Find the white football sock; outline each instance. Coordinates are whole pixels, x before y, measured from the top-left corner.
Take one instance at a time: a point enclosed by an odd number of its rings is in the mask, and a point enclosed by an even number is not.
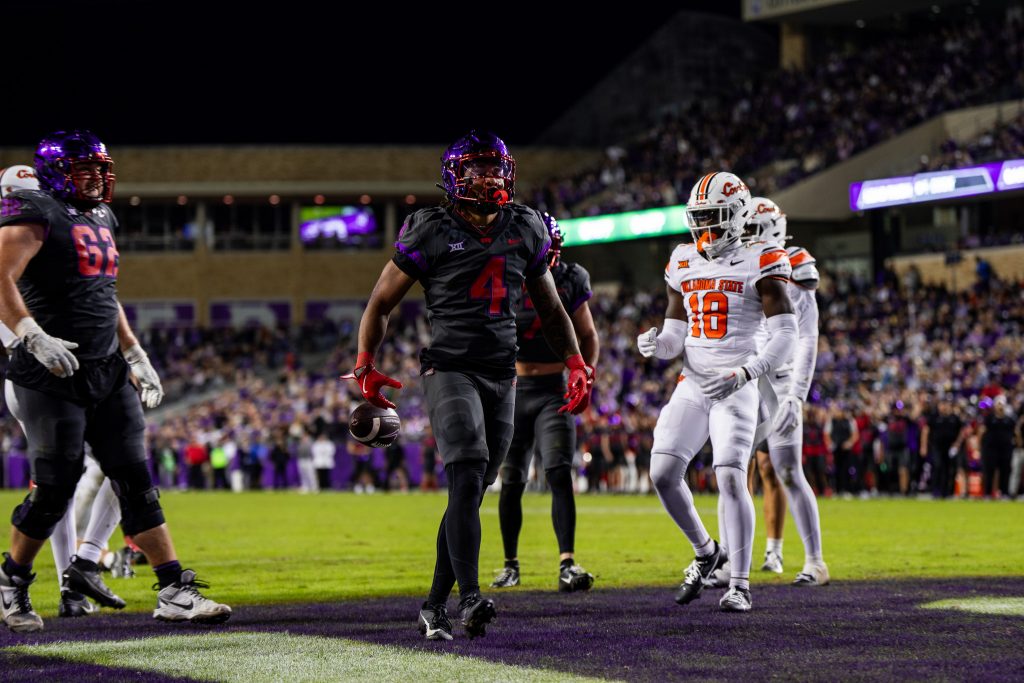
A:
[[[726,522],[725,507],[725,500],[723,495],[719,492],[717,506],[717,517],[719,533],[719,543],[728,550],[730,547],[728,540],[728,531]]]
[[[105,479],[96,494],[92,507],[88,527],[83,538],[83,544],[79,550],[79,556],[94,562],[99,562],[103,549],[107,548],[109,540],[121,518],[121,511],[118,499],[113,490],[109,479]]]
[[[68,508],[63,518],[58,523],[50,537],[50,542],[55,564],[59,585],[63,580],[63,573],[69,567],[72,555],[76,552],[75,512],[73,503],[69,503]]]
[[[766,546],[766,552],[773,552],[777,554],[782,557],[783,539],[776,539],[768,538]]]
[[[691,493],[684,479],[688,462],[669,454],[656,452],[652,454],[650,475],[656,491],[665,509],[686,536],[693,546],[696,554],[700,555],[703,548],[705,555],[709,554],[708,545],[712,540],[705,528],[696,510]]]
[[[729,544],[728,549],[730,566],[731,586],[734,580],[748,580],[752,561],[753,540],[755,525],[755,514],[754,505],[746,485],[746,470],[739,467],[720,466],[715,468],[720,490],[720,495],[724,500],[724,518],[728,533]]]
[[[782,484],[799,533],[805,549],[806,562],[822,561],[822,550],[820,524],[818,508],[813,490],[807,481],[802,468],[798,445],[794,444],[770,445],[771,459],[779,480]]]

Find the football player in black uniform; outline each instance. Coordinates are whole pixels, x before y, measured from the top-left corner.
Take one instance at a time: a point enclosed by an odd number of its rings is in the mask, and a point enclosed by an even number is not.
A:
[[[88,442],[119,497],[124,532],[133,536],[156,570],[160,588],[154,617],[161,620],[218,623],[230,618],[230,608],[201,596],[193,570],[181,570],[146,461],[142,403],[154,408],[164,396],[158,376],[132,332],[115,292],[120,257],[113,238],[119,224],[108,206],[114,191],[113,163],[103,143],[89,131],[59,132],[45,138],[36,149],[35,167],[41,190],[17,190],[0,203],[0,318],[22,341],[13,351],[4,388],[8,403],[25,430],[34,488],[14,512],[11,548],[0,567],[0,597],[3,621],[12,631],[38,631],[44,625],[31,606],[28,589],[36,576],[30,571],[37,553],[65,513],[83,469],[84,442]],[[141,398],[129,380],[132,376],[141,388]]]
[[[501,468],[502,484],[499,502],[499,516],[505,554],[505,567],[491,585],[494,589],[519,585],[518,539],[522,525],[522,497],[527,484],[530,462],[534,453],[534,443],[542,459],[545,475],[552,492],[552,519],[560,554],[558,590],[566,592],[590,589],[595,578],[574,562],[576,514],[571,468],[575,451],[575,420],[562,410],[565,382],[562,362],[546,342],[531,300],[527,297],[516,318],[519,349],[516,362],[517,382],[515,406],[515,431],[509,451]],[[599,351],[597,331],[587,302],[592,296],[589,275],[582,266],[561,260],[562,232],[554,218],[545,213],[543,217],[550,236],[549,264],[562,305],[571,317],[584,359],[592,367],[596,364]]]
[[[372,363],[385,332],[390,313],[417,280],[423,285],[432,341],[420,354],[422,379],[433,433],[445,467],[449,498],[437,538],[437,556],[432,587],[420,613],[419,629],[430,640],[450,640],[452,628],[445,606],[456,580],[460,590],[460,618],[470,638],[485,634],[485,627],[495,616],[494,603],[480,595],[478,573],[480,538],[479,508],[485,488],[494,481],[511,441],[513,428],[516,345],[515,311],[519,308],[525,287],[540,317],[545,338],[570,371],[564,411],[578,413],[588,406],[593,370],[581,357],[570,319],[561,305],[546,259],[551,240],[538,212],[514,203],[515,163],[503,141],[492,134],[474,131],[454,142],[442,155],[442,188],[447,195],[443,206],[417,211],[406,220],[396,244],[397,252],[384,269],[370,297],[360,325],[357,366],[349,377],[358,380],[363,397],[378,406],[394,406],[379,391],[386,386],[401,388],[401,384],[377,371]]]

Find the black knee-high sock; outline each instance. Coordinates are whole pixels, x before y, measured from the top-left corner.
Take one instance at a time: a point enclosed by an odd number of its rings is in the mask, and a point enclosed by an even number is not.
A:
[[[546,472],[547,480],[552,492],[552,519],[560,553],[573,553],[575,536],[576,520],[576,510],[572,480],[569,467],[557,467]]]
[[[440,523],[436,543],[436,560],[433,580],[427,602],[432,605],[442,605],[446,603],[455,584],[456,578],[451,563],[448,548],[446,529],[447,509]]]
[[[445,533],[451,566],[457,581],[461,598],[479,592],[478,570],[481,533],[479,510],[482,501],[487,463],[483,461],[455,462],[446,466],[449,494],[449,502],[445,517]]]
[[[499,518],[506,560],[516,558],[518,554],[518,541],[522,525],[522,498],[526,485],[525,483],[503,483],[499,498]]]

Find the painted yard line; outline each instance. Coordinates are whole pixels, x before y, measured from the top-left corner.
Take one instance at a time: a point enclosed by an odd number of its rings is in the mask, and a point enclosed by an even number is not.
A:
[[[948,599],[931,602],[920,606],[926,609],[941,609],[956,610],[991,615],[1024,616],[1024,597],[976,597],[972,598]]]
[[[531,667],[511,665],[447,653],[439,654],[337,638],[283,633],[207,633],[202,636],[171,636],[119,641],[83,642],[59,642],[46,645],[12,647],[7,650],[27,655],[51,657],[130,670],[148,671],[197,679],[244,683],[287,680],[296,683],[333,680],[356,681],[418,681],[429,680],[554,682],[559,681],[606,681]]]

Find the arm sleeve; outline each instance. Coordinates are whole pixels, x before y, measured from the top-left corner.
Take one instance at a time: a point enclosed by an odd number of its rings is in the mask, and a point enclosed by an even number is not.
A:
[[[395,243],[396,252],[392,260],[398,268],[411,277],[418,280],[427,275],[429,271],[429,265],[426,247],[426,231],[423,227],[423,222],[417,212],[409,216],[399,233],[398,239]]]
[[[792,394],[802,401],[806,399],[814,374],[817,356],[818,340],[818,321],[819,315],[813,291],[802,290],[799,295],[798,310],[798,338],[794,354],[793,375],[791,386]]]
[[[767,325],[769,332],[769,338],[757,358],[743,366],[749,377],[752,380],[782,366],[792,357],[794,343],[798,338],[796,318],[795,314],[789,313],[784,313],[767,318]]]

